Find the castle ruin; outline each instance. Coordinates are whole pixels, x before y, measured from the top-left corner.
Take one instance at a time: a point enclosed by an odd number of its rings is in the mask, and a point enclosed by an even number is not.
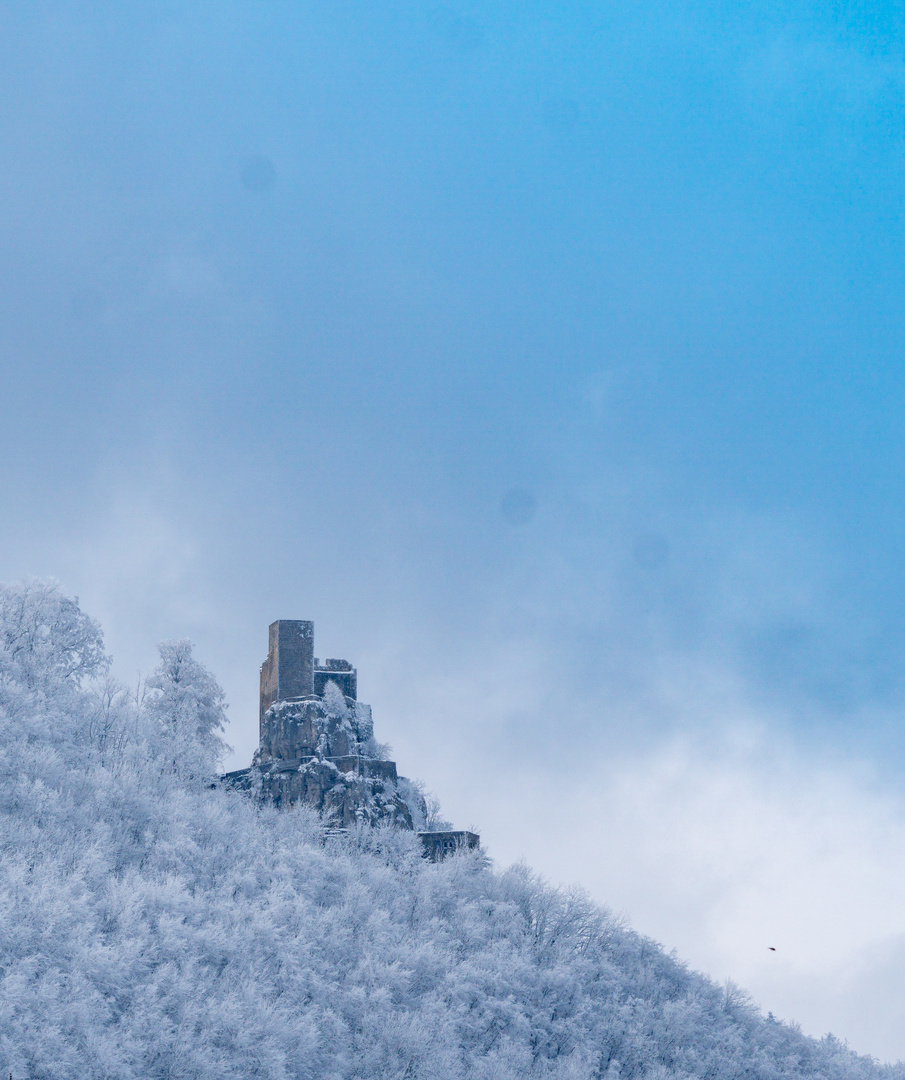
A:
[[[227,774],[223,780],[283,807],[303,802],[323,812],[337,828],[345,829],[357,824],[387,824],[419,832],[426,856],[436,861],[458,850],[479,847],[479,836],[465,831],[429,832],[424,798],[415,784],[397,774],[396,762],[389,760],[374,738],[370,706],[357,701],[357,670],[346,660],[330,658],[322,665],[314,655],[314,623],[306,620],[278,620],[269,626],[269,650],[260,672],[259,747],[250,768]]]

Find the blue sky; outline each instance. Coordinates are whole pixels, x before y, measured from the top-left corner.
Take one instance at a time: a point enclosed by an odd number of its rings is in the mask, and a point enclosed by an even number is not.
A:
[[[698,966],[749,985],[760,1004],[818,1034],[830,1028],[864,1052],[902,1057],[902,880],[905,660],[903,364],[905,17],[893,4],[160,3],[142,8],[29,0],[0,12],[0,571],[5,579],[53,574],[104,622],[119,676],[129,682],[154,663],[154,641],[188,635],[229,692],[235,764],[247,762],[255,742],[257,673],[272,618],[314,618],[321,655],[349,656],[403,771],[424,778],[459,824],[476,823],[501,862],[522,856],[556,880],[577,881]]]

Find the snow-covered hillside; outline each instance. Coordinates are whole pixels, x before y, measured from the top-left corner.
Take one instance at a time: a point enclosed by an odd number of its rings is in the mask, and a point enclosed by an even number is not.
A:
[[[714,986],[583,898],[548,887],[522,866],[499,872],[477,853],[433,865],[422,860],[417,837],[406,831],[366,829],[336,838],[309,810],[275,811],[214,783],[223,713],[220,689],[183,643],[168,644],[141,700],[110,683],[99,628],[53,586],[37,583],[0,590],[0,1076],[54,1080],[263,1077],[338,1080],[565,1078],[838,1078],[905,1077],[905,1068],[888,1068],[852,1054],[831,1037],[816,1042],[758,1012],[735,986]]]

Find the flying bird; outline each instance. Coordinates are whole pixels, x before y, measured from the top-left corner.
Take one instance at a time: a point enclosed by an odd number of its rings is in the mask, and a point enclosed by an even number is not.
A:
[[[768,947],[769,951],[776,951],[775,947],[774,947],[770,946],[772,947]]]

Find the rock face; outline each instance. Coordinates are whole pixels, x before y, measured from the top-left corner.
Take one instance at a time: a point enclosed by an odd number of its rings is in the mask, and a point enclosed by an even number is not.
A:
[[[317,755],[331,757],[354,755],[378,756],[378,749],[374,741],[370,707],[342,694],[335,684],[327,683],[323,696],[311,694],[297,699],[276,702],[266,711],[262,725],[257,761],[262,764]]]
[[[276,701],[266,711],[262,725],[261,744],[252,766],[260,772],[261,794],[282,806],[303,801],[328,814],[338,827],[348,827],[356,823],[385,823],[414,829],[424,815],[423,801],[412,785],[398,777],[395,763],[380,756],[380,747],[374,742],[370,707],[344,695],[330,679],[325,684],[323,696],[311,695],[296,700]]]
[[[327,759],[313,758],[296,766],[291,763],[276,763],[260,772],[260,794],[278,805],[290,805],[297,802],[304,802],[324,812],[336,827],[345,828],[358,824],[390,824],[409,829],[414,829],[412,810],[399,793],[394,762],[372,762],[358,758],[341,758]],[[379,771],[387,772],[386,778],[375,774]],[[375,769],[375,764],[389,769]]]

